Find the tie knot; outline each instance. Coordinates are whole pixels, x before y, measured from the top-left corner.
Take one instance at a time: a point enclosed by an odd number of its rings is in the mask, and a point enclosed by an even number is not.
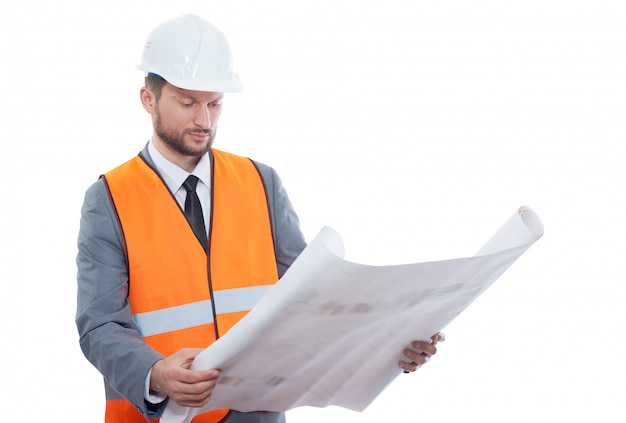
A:
[[[187,192],[195,192],[197,184],[199,180],[195,175],[189,175],[185,181],[184,181],[183,185]]]

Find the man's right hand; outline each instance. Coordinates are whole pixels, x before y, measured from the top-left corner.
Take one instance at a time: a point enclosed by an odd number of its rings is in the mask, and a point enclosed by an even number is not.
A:
[[[195,357],[204,350],[200,348],[194,349],[183,349],[170,356],[155,363],[152,368],[150,382],[150,390],[156,392],[164,394],[181,406],[194,407],[200,407],[205,405],[209,400],[216,385],[218,377],[220,376],[220,371],[216,369],[196,371],[189,369]]]

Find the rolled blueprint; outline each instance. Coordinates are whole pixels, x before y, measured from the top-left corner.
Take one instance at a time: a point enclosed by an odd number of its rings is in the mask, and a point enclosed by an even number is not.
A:
[[[509,248],[512,241],[522,244],[531,243],[535,241],[542,236],[544,231],[542,223],[537,214],[528,207],[523,206],[518,209],[517,213],[513,214],[506,222],[481,248],[475,255],[482,255],[494,253]]]

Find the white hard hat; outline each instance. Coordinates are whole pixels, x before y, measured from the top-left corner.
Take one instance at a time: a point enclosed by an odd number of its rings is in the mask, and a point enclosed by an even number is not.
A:
[[[174,86],[190,90],[212,92],[238,92],[243,89],[238,75],[233,72],[232,61],[229,44],[221,31],[213,25],[196,15],[188,14],[167,21],[159,25],[150,33],[145,46],[141,62],[137,68],[146,72],[158,75]]]

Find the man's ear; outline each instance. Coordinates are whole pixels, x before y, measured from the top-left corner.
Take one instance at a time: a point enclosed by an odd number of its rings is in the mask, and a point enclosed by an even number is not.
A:
[[[152,115],[155,113],[156,105],[156,98],[154,94],[150,89],[146,87],[142,87],[140,91],[140,99],[142,104],[144,108],[148,113]]]

